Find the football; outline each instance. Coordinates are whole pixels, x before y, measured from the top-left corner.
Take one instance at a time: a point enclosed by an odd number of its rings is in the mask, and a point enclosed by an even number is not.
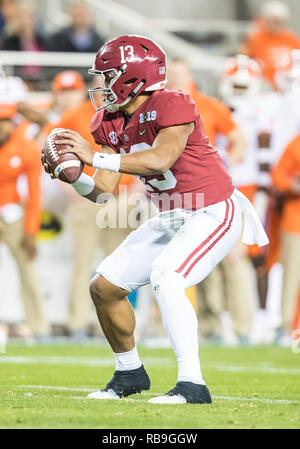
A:
[[[47,162],[55,177],[67,183],[71,184],[76,182],[82,173],[84,166],[83,162],[80,159],[75,153],[72,153],[72,147],[69,145],[61,144],[57,144],[56,141],[61,139],[58,134],[66,130],[62,128],[54,128],[48,136],[45,145],[44,153]],[[61,155],[57,154],[59,149],[70,149],[70,152]]]

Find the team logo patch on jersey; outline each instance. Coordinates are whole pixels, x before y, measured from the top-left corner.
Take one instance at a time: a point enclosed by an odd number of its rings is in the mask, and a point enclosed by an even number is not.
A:
[[[129,136],[126,134],[123,135],[125,141],[128,142],[129,140]]]
[[[111,131],[109,134],[109,138],[112,144],[115,145],[117,144],[119,140],[116,132],[115,131]]]

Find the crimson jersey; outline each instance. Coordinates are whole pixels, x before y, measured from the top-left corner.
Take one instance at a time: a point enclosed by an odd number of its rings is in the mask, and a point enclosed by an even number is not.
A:
[[[112,113],[100,111],[96,113],[92,121],[91,130],[96,143],[109,146],[118,153],[124,154],[145,150],[151,148],[156,137],[162,128],[194,122],[194,131],[190,134],[184,151],[168,171],[159,175],[140,176],[150,194],[153,201],[162,211],[179,207],[179,208],[195,210],[227,199],[233,192],[232,180],[226,171],[223,163],[216,150],[211,147],[205,133],[202,121],[194,103],[189,96],[179,92],[165,89],[161,91],[154,91],[149,97],[134,113],[125,127],[125,119],[122,112]]]

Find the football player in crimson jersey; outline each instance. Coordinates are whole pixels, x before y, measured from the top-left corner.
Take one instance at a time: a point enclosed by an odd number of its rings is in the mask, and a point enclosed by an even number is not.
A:
[[[194,103],[187,94],[166,90],[166,63],[164,51],[150,39],[139,36],[127,35],[112,40],[103,45],[97,53],[94,66],[90,73],[103,78],[102,86],[91,90],[90,95],[97,112],[92,122],[91,130],[96,142],[103,145],[103,153],[95,152],[81,136],[71,130],[62,133],[60,143],[70,144],[82,161],[99,169],[93,179],[83,174],[73,186],[78,193],[95,202],[102,192],[113,192],[123,172],[139,176],[160,210],[159,214],[132,232],[122,244],[100,264],[90,287],[100,323],[116,357],[116,370],[112,379],[103,390],[89,394],[90,399],[118,399],[150,388],[150,380],[140,360],[134,341],[135,315],[125,295],[150,281],[161,311],[163,323],[171,342],[178,361],[178,380],[176,386],[165,395],[150,399],[151,403],[211,403],[211,397],[201,373],[198,351],[197,317],[185,294],[186,288],[202,281],[214,267],[233,247],[241,236],[243,211],[245,216],[244,239],[247,243],[267,244],[266,235],[251,205],[234,187],[217,152],[210,146]],[[97,96],[101,92],[103,96],[103,105],[97,105]]]

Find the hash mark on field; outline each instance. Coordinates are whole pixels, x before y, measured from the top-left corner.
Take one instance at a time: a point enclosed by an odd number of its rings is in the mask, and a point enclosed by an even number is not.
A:
[[[276,399],[262,398],[258,398],[236,397],[226,396],[212,395],[212,398],[218,400],[241,401],[246,401],[253,402],[253,401],[265,403],[276,404],[300,404],[300,400]],[[96,388],[82,388],[59,386],[32,385],[21,385],[17,388],[28,389],[47,389],[61,391],[68,391],[89,392],[93,392],[97,390]],[[159,396],[165,393],[157,393],[143,392],[142,395]],[[83,397],[72,397],[75,399],[86,399]],[[128,398],[134,401],[139,401],[139,400]]]

